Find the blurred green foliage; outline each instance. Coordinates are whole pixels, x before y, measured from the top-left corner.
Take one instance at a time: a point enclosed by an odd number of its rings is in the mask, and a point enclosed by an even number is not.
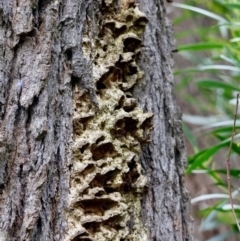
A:
[[[177,93],[184,92],[184,100],[198,110],[204,112],[203,116],[183,115],[184,124],[183,127],[187,138],[192,147],[194,154],[188,157],[188,165],[187,174],[194,173],[201,175],[208,175],[219,189],[218,193],[202,195],[193,199],[192,203],[209,200],[215,201],[214,205],[207,205],[198,212],[203,221],[200,229],[203,231],[215,230],[223,226],[225,231],[207,240],[210,241],[224,241],[234,237],[240,241],[240,237],[237,226],[232,214],[227,185],[226,170],[222,168],[225,164],[228,150],[230,144],[234,118],[237,92],[240,92],[240,0],[214,0],[210,1],[204,0],[200,1],[194,0],[189,0],[184,4],[172,3],[174,7],[182,9],[182,14],[174,19],[174,25],[185,23],[202,18],[210,24],[209,26],[199,26],[176,33],[177,42],[182,41],[192,35],[198,42],[178,46],[180,54],[191,63],[191,67],[175,71],[176,76],[181,77],[181,81],[175,86]],[[240,222],[240,203],[238,183],[240,179],[240,164],[238,169],[231,169],[230,171],[234,202],[234,206],[237,217]],[[236,128],[236,133],[232,147],[231,153],[231,157],[240,162],[240,122],[237,117]],[[215,139],[215,144],[201,149],[198,144],[200,139],[208,138]],[[187,89],[189,85],[194,83],[202,97],[198,97],[188,93]],[[221,153],[221,159],[216,159],[216,154]],[[190,128],[189,124],[195,125],[195,129]]]

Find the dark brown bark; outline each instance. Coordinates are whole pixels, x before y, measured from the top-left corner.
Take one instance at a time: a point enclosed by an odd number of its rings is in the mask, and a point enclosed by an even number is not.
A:
[[[185,151],[183,142],[180,117],[172,98],[172,63],[171,52],[173,48],[171,28],[166,19],[163,3],[157,0],[139,1],[141,10],[147,15],[149,21],[143,40],[144,47],[140,46],[140,37],[146,19],[137,9],[133,1],[119,1],[51,0],[16,0],[8,1],[0,0],[0,181],[0,240],[92,240],[96,232],[103,236],[98,240],[139,240],[140,235],[145,235],[144,225],[149,240],[191,240],[191,223],[189,211],[189,200],[184,184]],[[100,120],[104,101],[112,101],[111,97],[105,98],[103,88],[109,90],[107,94],[112,96],[118,93],[124,97],[117,99],[116,110],[122,107],[127,114],[117,122],[120,126],[109,127],[110,131],[88,144],[97,131],[92,126]],[[144,183],[138,160],[139,148],[145,141],[144,135],[148,132],[150,112],[154,113],[153,122],[154,129],[150,142],[143,150],[141,160],[143,169],[148,181],[142,204],[142,224],[134,207],[139,205]],[[95,70],[106,67],[108,61],[123,72],[122,76],[121,93],[108,84],[109,79],[117,75],[110,65],[103,78],[97,79]],[[84,153],[83,145],[96,163],[82,161],[87,168],[83,172],[76,169],[79,162],[77,150]],[[140,71],[135,63],[138,59],[146,75],[134,90],[134,95],[145,110],[145,115],[131,96],[132,86],[140,76]],[[104,212],[105,220],[97,218],[93,221],[81,221],[83,211],[88,218],[88,211]],[[102,48],[113,58],[109,60],[100,59],[98,64],[95,53],[102,45],[102,41],[111,41]],[[125,41],[122,56],[131,64],[118,64],[116,52],[118,41]],[[73,232],[69,223],[79,210],[80,214],[79,225]],[[122,158],[119,154],[124,143],[129,154],[136,156],[130,160]],[[77,186],[79,193],[71,207],[70,202],[77,178],[76,173],[80,173]],[[99,167],[97,161],[106,157],[118,160],[120,164],[113,166],[114,160]],[[85,145],[75,143],[86,134],[86,130],[93,130]],[[87,177],[92,175],[95,179],[83,191],[79,191]],[[126,22],[135,21],[133,25],[124,23],[127,27],[121,28],[124,17],[132,15],[133,19],[129,18]],[[125,214],[114,214],[114,220],[105,214],[121,209]],[[90,200],[92,190],[98,190],[98,195]],[[115,23],[109,21],[106,30],[102,25],[113,18]],[[119,144],[125,135],[131,139]],[[123,38],[118,36],[129,33],[130,37]],[[121,185],[116,185],[119,172]],[[106,177],[102,174],[106,168],[109,168]],[[128,76],[138,74],[134,81]],[[112,38],[113,28],[118,29]],[[139,47],[143,54],[138,58]],[[107,196],[99,201],[99,195]],[[122,198],[113,197],[115,192]],[[93,185],[102,183],[103,187]],[[125,74],[124,70],[133,73]],[[88,114],[80,117],[75,115]],[[124,178],[128,185],[123,184]],[[132,39],[129,44],[126,39]],[[104,116],[107,120],[112,118]],[[131,84],[126,83],[126,78]]]
[[[173,37],[172,26],[167,19],[163,1],[154,0],[150,1],[144,0],[139,0],[141,10],[150,18],[144,34],[144,46],[145,46],[141,60],[141,67],[144,71],[145,75],[143,80],[139,86],[135,89],[135,93],[144,109],[154,113],[153,123],[154,129],[150,143],[144,148],[141,160],[144,171],[148,178],[148,190],[144,197],[143,206],[143,215],[145,223],[150,234],[151,240],[192,240],[191,231],[190,201],[188,193],[185,188],[184,173],[184,169],[187,163],[183,135],[181,120],[181,113],[173,99],[172,90],[174,80],[172,72],[173,67],[172,52],[175,48]]]

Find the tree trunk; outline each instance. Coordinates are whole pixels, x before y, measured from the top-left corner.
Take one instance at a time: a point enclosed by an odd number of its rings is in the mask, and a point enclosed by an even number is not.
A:
[[[0,0],[0,49],[1,53],[0,66],[0,231],[0,240],[7,241],[39,240],[84,241],[96,240],[103,241],[140,241],[191,240],[191,222],[189,210],[189,199],[184,182],[184,167],[186,163],[180,116],[179,112],[172,98],[172,87],[173,81],[171,52],[174,48],[171,26],[166,18],[163,2],[158,0],[140,0],[138,5],[132,0],[8,0]]]

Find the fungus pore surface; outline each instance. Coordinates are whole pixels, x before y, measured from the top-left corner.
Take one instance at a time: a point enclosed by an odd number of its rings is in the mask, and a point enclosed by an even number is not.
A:
[[[139,162],[139,154],[141,146],[149,139],[151,128],[151,113],[144,113],[138,104],[136,99],[132,97],[133,86],[142,78],[143,74],[136,63],[141,47],[141,36],[147,23],[147,18],[133,1],[122,1],[118,10],[113,10],[112,0],[106,0],[100,23],[100,32],[94,41],[86,32],[82,40],[84,58],[93,58],[93,78],[98,106],[92,101],[88,92],[77,85],[74,88],[73,144],[72,149],[73,156],[72,161],[68,209],[66,214],[68,221],[68,231],[65,240],[70,241],[148,241],[147,233],[141,221],[140,215],[141,207],[141,198],[146,182],[146,178],[141,172],[141,166]]]

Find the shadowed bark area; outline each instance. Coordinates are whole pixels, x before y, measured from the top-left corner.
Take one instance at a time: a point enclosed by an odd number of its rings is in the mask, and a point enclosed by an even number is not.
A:
[[[148,182],[142,205],[142,218],[149,240],[191,240],[188,196],[184,188],[183,178],[185,161],[185,149],[181,138],[182,131],[178,113],[172,99],[172,59],[170,54],[173,47],[171,30],[166,19],[162,1],[140,1],[140,9],[146,14],[149,21],[144,37],[143,46],[138,35],[138,27],[142,28],[146,19],[137,9],[132,0],[119,1],[75,0],[14,0],[10,1],[0,0],[0,214],[0,240],[26,240],[91,240],[89,233],[94,237],[96,232],[102,232],[101,240],[119,240],[110,235],[110,231],[99,226],[100,219],[92,218],[94,210],[105,218],[104,212],[112,208],[117,210],[134,210],[134,203],[140,204],[143,184],[135,180],[143,175],[137,158],[133,159],[128,155],[115,161],[114,168],[119,169],[114,175],[102,176],[108,162],[113,165],[111,160],[124,151],[119,148],[138,154],[140,145],[143,141],[144,132],[131,129],[151,125],[147,122],[141,123],[142,112],[132,95],[134,82],[140,81],[134,93],[145,110],[154,113],[153,121],[154,129],[150,143],[144,149],[142,156],[142,164]],[[105,40],[113,27],[115,32],[112,37],[116,39],[129,29],[136,32],[136,36],[131,34],[122,39],[122,59],[112,60],[107,54],[106,58],[110,63],[108,67],[112,71],[111,61],[117,64],[112,76],[119,76],[118,71],[127,71],[120,85],[124,95],[118,90],[118,77],[114,78],[114,89],[112,85],[112,77],[106,76],[94,82],[95,49],[98,38],[101,46],[103,35]],[[77,161],[94,157],[87,170],[77,181],[77,190],[84,189],[82,179],[90,177],[89,173],[95,168],[100,176],[89,185],[94,188],[89,202],[84,199],[86,192],[77,195],[79,199],[74,207],[69,206],[69,193],[73,184],[74,170],[73,159],[77,154]],[[112,90],[119,93],[119,99],[108,105],[116,111],[123,107],[124,115],[115,123],[117,127],[101,126],[111,129],[110,134],[99,135],[99,138],[81,136],[85,128],[97,132],[95,123],[100,123],[101,112],[106,112],[98,98],[116,99]],[[140,220],[127,214],[123,217],[120,211],[118,220],[110,220],[110,227],[112,234],[124,228],[127,238],[121,239],[126,241],[139,240],[132,233],[138,226],[131,220]],[[71,239],[65,238],[69,228],[68,215],[76,205],[80,211],[91,215],[85,217],[77,213],[84,224],[84,235]],[[131,14],[126,14],[126,22],[135,21],[133,26],[123,27],[120,17],[115,24],[103,17],[107,14],[115,16],[121,9],[124,5],[140,17],[131,19]],[[132,183],[126,185],[125,190],[111,179],[119,180],[119,172],[126,181],[137,183],[135,189],[131,188]],[[74,150],[76,135],[83,139],[81,149]],[[113,49],[116,58],[116,51],[111,44],[106,44],[102,51],[106,53]],[[86,115],[73,127],[73,116],[77,117],[82,114]],[[136,64],[137,59],[145,73],[143,80]],[[97,202],[107,189],[110,195]],[[110,30],[101,28],[103,19]],[[136,139],[121,141],[131,134]],[[114,208],[121,199],[121,209]],[[121,173],[122,161],[125,166],[124,174]],[[120,136],[121,140],[113,140],[112,136]],[[81,163],[77,166],[80,170],[86,163]],[[91,219],[96,223],[91,225],[86,224]],[[90,156],[82,155],[86,149]],[[89,122],[93,111],[94,121]],[[96,166],[95,163],[102,163],[106,166]],[[105,62],[100,52],[100,62]],[[142,47],[142,54],[135,50]],[[125,202],[132,202],[129,209]],[[119,230],[112,229],[112,222]],[[114,196],[115,188],[120,194]],[[79,113],[78,109],[84,109],[83,113]],[[148,122],[150,115],[145,115]],[[105,155],[109,159],[104,162]],[[104,186],[98,188],[99,183]],[[141,231],[145,236],[143,227]],[[80,235],[83,230],[78,230]]]

